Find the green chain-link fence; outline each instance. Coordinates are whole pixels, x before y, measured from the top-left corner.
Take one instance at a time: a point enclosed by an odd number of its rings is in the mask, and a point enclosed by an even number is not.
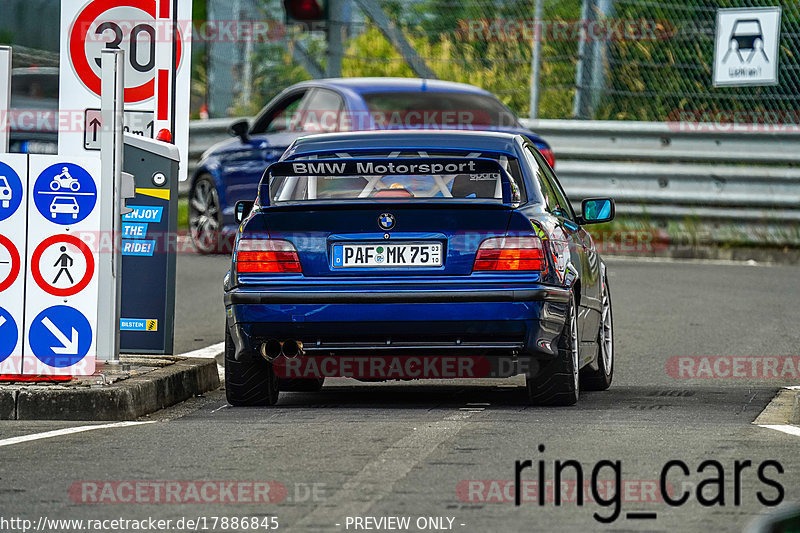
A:
[[[541,17],[535,19],[536,0],[377,0],[385,13],[401,29],[416,52],[440,79],[473,83],[495,93],[520,116],[530,115],[530,105],[533,39],[538,27],[541,54],[538,117],[543,118],[580,118],[658,121],[674,119],[681,112],[721,112],[723,116],[740,111],[738,120],[796,123],[800,106],[800,1],[760,0],[541,0]],[[778,86],[714,88],[712,81],[716,12],[718,8],[775,6],[782,6]],[[253,112],[280,89],[310,75],[289,54],[296,42],[303,44],[311,59],[324,66],[326,56],[323,32],[293,34],[290,30],[283,40],[256,45],[238,60],[252,62],[250,70],[239,66],[216,80],[232,79],[241,85],[243,71],[250,81],[244,101],[238,92],[232,105],[238,113]],[[390,44],[376,25],[351,0],[348,19],[341,21],[346,33],[341,73],[346,76],[414,76],[406,59]],[[281,3],[276,0],[249,0],[252,5],[251,17],[282,21]],[[224,0],[209,0],[210,5],[222,4]]]

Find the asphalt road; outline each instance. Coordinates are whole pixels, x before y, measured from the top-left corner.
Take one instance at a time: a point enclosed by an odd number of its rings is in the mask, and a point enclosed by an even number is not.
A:
[[[104,429],[2,446],[4,438],[81,425],[73,423],[0,422],[0,517],[100,519],[171,519],[175,531],[223,531],[223,521],[213,528],[212,517],[277,517],[281,531],[363,531],[353,517],[411,517],[409,531],[434,530],[430,522],[416,524],[419,517],[444,517],[439,528],[465,532],[504,531],[740,531],[751,518],[769,509],[758,500],[800,501],[800,437],[751,424],[782,385],[800,383],[799,378],[769,379],[734,378],[680,379],[666,371],[671,358],[686,356],[797,356],[800,346],[797,267],[651,262],[611,260],[610,265],[616,325],[617,363],[615,382],[608,392],[584,393],[575,408],[546,409],[523,406],[519,379],[484,382],[427,382],[368,384],[332,379],[319,394],[284,394],[277,408],[228,408],[221,390],[149,417],[153,423]],[[179,259],[177,351],[182,352],[222,341],[223,323],[220,285],[228,260],[186,255]],[[271,481],[272,503],[84,503],[108,490],[104,502],[128,494],[112,482],[173,481]],[[529,489],[543,464],[545,480],[553,480],[555,461],[577,460],[589,485],[599,488],[596,497],[577,506],[568,481],[560,507],[547,497],[542,505],[529,492],[517,507],[509,483],[515,479],[515,461],[532,459],[532,466],[521,473]],[[688,502],[675,508],[659,500],[657,486],[662,469],[672,459],[684,461],[690,473],[673,468],[666,477],[675,498],[687,490]],[[604,489],[617,473],[624,489],[616,503]],[[204,524],[177,529],[175,520],[205,518]],[[722,492],[725,504],[701,505],[700,500]],[[753,466],[741,468],[736,484],[735,463],[749,460]],[[617,509],[620,517],[605,525],[594,518],[612,516]],[[720,476],[725,477],[720,486],[700,482]],[[193,501],[187,484],[179,497]],[[710,458],[720,464],[697,471]],[[655,518],[637,518],[637,512],[655,513]],[[572,466],[563,478],[576,479]],[[246,489],[235,498],[253,497]],[[600,468],[605,460],[620,463]]]

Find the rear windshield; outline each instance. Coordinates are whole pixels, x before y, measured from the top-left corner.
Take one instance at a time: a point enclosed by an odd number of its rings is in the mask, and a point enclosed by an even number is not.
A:
[[[500,173],[474,174],[449,173],[443,174],[421,173],[416,175],[383,173],[368,173],[363,176],[311,176],[275,177],[270,179],[270,202],[324,201],[328,200],[413,199],[491,200],[502,201],[502,186]],[[445,157],[479,157],[497,160],[511,178],[511,185],[517,199],[524,204],[526,197],[518,159],[495,153],[484,153],[422,152],[416,151],[383,153],[355,151],[348,153],[314,155],[313,159],[302,157],[295,159],[314,161],[335,159],[339,157],[376,157],[403,158],[405,163],[411,158],[423,165],[426,158]]]
[[[435,92],[383,92],[362,94],[377,128],[410,127],[422,127],[429,126],[458,129],[467,129],[471,127],[504,126],[512,127],[518,124],[515,116],[496,99],[488,95],[433,91]]]
[[[451,198],[458,199],[493,199],[502,200],[502,191],[499,173],[484,174],[414,175],[329,176],[289,177],[276,182],[272,194],[274,201],[335,200],[349,200],[378,198],[411,199]]]

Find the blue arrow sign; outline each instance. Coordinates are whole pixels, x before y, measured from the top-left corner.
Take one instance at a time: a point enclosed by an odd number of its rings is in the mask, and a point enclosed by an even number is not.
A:
[[[34,202],[38,210],[46,219],[61,225],[72,225],[85,219],[95,207],[97,199],[97,189],[93,178],[86,170],[79,166],[71,163],[59,163],[49,167],[38,176],[34,185],[33,194]]]
[[[8,311],[1,307],[0,308],[0,362],[1,362],[8,358],[17,346],[18,338],[18,329],[15,321],[13,317]]]
[[[34,355],[42,362],[51,367],[63,368],[71,366],[83,359],[88,353],[92,343],[92,326],[83,314],[71,307],[61,305],[48,308],[39,313],[31,323],[28,334],[29,344]]]
[[[7,219],[16,212],[20,205],[23,197],[23,192],[21,180],[17,174],[11,167],[4,163],[0,162],[0,221]]]

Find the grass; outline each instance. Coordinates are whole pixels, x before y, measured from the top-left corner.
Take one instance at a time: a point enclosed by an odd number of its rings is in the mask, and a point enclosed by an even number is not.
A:
[[[177,224],[178,230],[188,230],[188,198],[180,198],[178,204]]]

